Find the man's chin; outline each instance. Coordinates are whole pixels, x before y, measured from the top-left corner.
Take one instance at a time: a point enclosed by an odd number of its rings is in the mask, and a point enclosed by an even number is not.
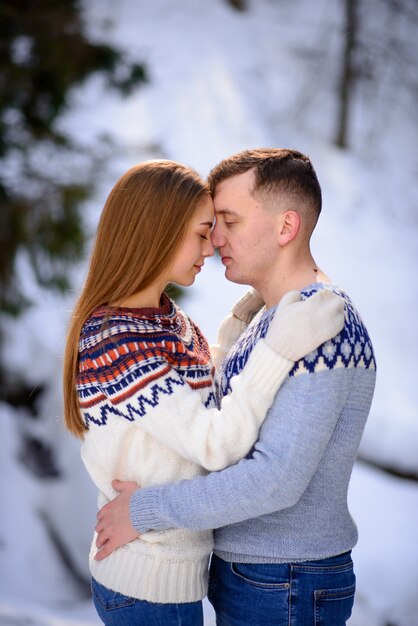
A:
[[[232,269],[227,267],[224,274],[225,278],[229,281],[238,284],[245,284],[243,285],[249,284],[247,281],[238,275],[237,275],[231,270]]]

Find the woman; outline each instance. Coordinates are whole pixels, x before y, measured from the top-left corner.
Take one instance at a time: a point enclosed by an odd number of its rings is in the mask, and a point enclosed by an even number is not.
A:
[[[117,181],[107,200],[99,224],[87,278],[70,323],[64,365],[65,422],[68,429],[83,440],[81,458],[99,490],[99,507],[117,495],[111,484],[112,479],[130,480],[146,486],[192,477],[207,470],[220,469],[246,455],[257,438],[258,430],[279,386],[297,360],[341,330],[343,322],[342,304],[329,292],[322,292],[302,303],[295,292],[283,300],[264,340],[259,341],[242,373],[233,382],[233,393],[223,400],[221,410],[216,409],[213,367],[207,342],[195,324],[169,299],[164,290],[171,281],[183,286],[191,285],[213,248],[210,237],[214,211],[208,187],[193,170],[172,161],[151,161],[134,166]],[[93,597],[99,615],[105,624],[180,624],[198,626],[203,623],[201,601],[206,593],[208,559],[211,548],[211,533],[179,530],[146,533],[101,561],[94,560],[97,551],[94,538],[90,557]],[[233,340],[243,323],[233,316],[223,325],[218,353],[229,349],[224,340]],[[250,314],[258,299],[252,295],[243,298],[237,310]],[[274,369],[275,381],[265,374]],[[304,323],[309,316],[309,333]],[[289,332],[294,342],[289,347]]]

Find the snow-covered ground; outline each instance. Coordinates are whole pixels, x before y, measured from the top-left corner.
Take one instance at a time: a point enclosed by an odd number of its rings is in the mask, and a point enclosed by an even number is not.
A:
[[[87,205],[89,227],[93,228],[105,198],[117,177],[130,165],[149,156],[166,156],[195,166],[204,176],[221,157],[246,147],[269,145],[294,147],[310,154],[323,187],[324,207],[312,248],[318,264],[348,291],[366,321],[377,353],[378,379],[371,415],[361,446],[361,456],[412,473],[418,473],[418,397],[416,351],[418,347],[416,273],[418,252],[415,126],[398,108],[382,113],[384,94],[379,90],[379,103],[359,103],[354,120],[355,149],[347,153],[330,146],[335,106],[332,60],[339,50],[339,3],[257,0],[245,14],[232,11],[223,0],[202,3],[195,0],[120,0],[87,0],[85,18],[93,36],[107,38],[147,64],[152,82],[126,101],[106,91],[97,77],[74,95],[74,110],[62,123],[77,137],[87,142],[100,132],[111,133],[120,144],[94,199]],[[36,421],[0,405],[0,626],[70,626],[99,623],[86,593],[86,561],[96,509],[96,495],[80,463],[77,444],[63,431],[60,380],[65,327],[75,294],[62,299],[40,292],[32,283],[30,269],[22,258],[21,277],[39,304],[16,324],[9,325],[6,351],[13,355],[13,365],[36,384],[41,380],[49,384],[42,406],[43,421]],[[418,622],[418,483],[397,478],[359,463],[354,469],[350,492],[350,507],[359,527],[360,539],[354,553],[358,585],[356,604],[350,626],[416,626]],[[198,322],[212,342],[216,336],[216,327],[245,288],[225,282],[221,265],[213,257],[182,303],[184,309]],[[20,462],[22,438],[32,434],[52,445],[61,478],[38,479]],[[85,263],[74,269],[76,288],[81,284]],[[212,609],[205,603],[206,624],[214,624]],[[65,551],[69,554],[72,577],[59,554]],[[379,132],[383,118],[385,133]]]

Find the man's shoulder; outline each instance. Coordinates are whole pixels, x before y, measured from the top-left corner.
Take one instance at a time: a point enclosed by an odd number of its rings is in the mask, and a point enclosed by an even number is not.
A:
[[[349,369],[353,368],[376,369],[375,357],[372,343],[366,327],[358,311],[345,291],[332,284],[317,283],[301,290],[302,299],[308,298],[321,289],[327,289],[333,292],[344,300],[345,322],[342,331],[330,340],[322,344],[315,350],[296,362],[289,375],[291,377],[306,373],[312,374],[321,371],[330,371],[336,369]]]

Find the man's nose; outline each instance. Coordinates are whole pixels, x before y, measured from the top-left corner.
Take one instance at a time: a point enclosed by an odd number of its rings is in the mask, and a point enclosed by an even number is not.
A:
[[[222,232],[219,222],[216,222],[211,234],[211,239],[212,243],[215,248],[219,248],[225,245],[225,238]]]

